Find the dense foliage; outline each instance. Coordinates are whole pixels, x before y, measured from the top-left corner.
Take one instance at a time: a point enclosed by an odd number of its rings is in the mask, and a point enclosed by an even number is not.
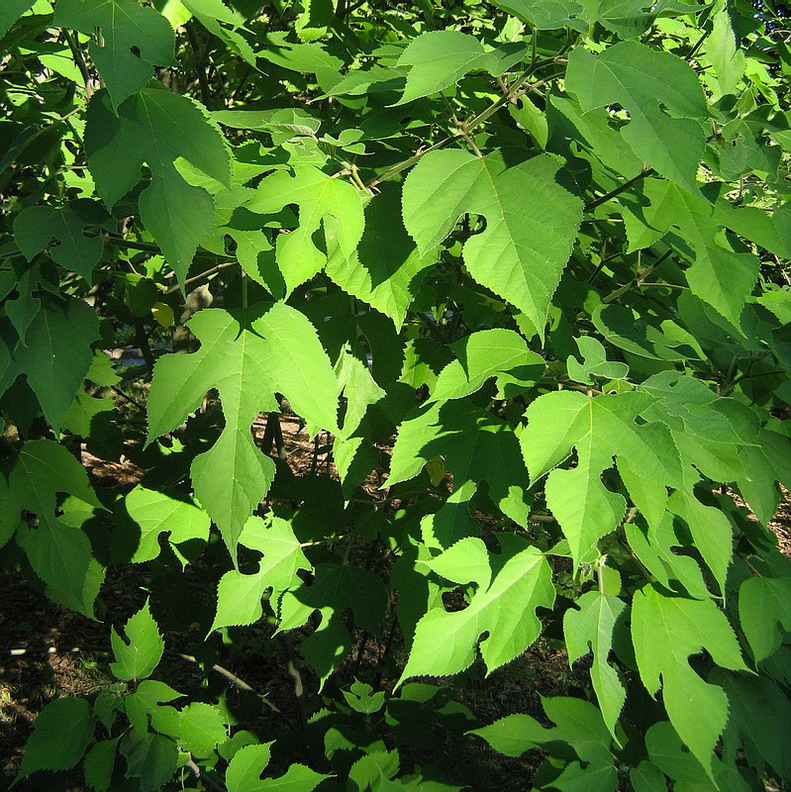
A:
[[[58,603],[93,619],[105,618],[107,572],[143,570],[146,604],[107,631],[105,688],[92,697],[57,698],[40,713],[19,774],[46,784],[44,771],[70,771],[94,790],[459,790],[477,786],[453,753],[483,741],[510,758],[543,749],[544,763],[519,786],[567,792],[757,790],[791,783],[791,568],[768,525],[791,478],[791,364],[789,30],[783,7],[773,2],[642,0],[272,0],[3,0],[0,147],[0,404],[3,416],[0,558]],[[218,652],[244,651],[287,666],[296,684],[293,710],[264,727],[212,685],[186,696],[162,678],[165,639],[180,633],[210,678]],[[512,664],[535,642],[566,657],[582,681],[532,714],[503,709],[500,721],[481,723],[451,695],[471,682],[497,690]],[[110,485],[96,470],[112,462],[142,471],[140,482]],[[322,708],[306,707],[302,685],[321,695]],[[313,441],[299,460],[284,442]]]

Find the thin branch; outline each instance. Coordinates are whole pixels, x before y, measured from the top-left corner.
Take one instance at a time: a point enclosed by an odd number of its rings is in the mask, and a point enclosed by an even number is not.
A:
[[[470,120],[459,124],[459,135],[450,136],[416,153],[407,159],[393,166],[382,174],[368,181],[366,187],[370,189],[416,164],[424,156],[430,152],[443,147],[455,140],[460,136],[469,141],[469,133],[485,121],[511,99],[518,96],[517,92],[529,78],[532,72],[544,65],[554,62],[554,58],[545,63],[543,62],[530,67],[511,85],[508,93],[494,101],[489,107]],[[525,90],[532,90],[559,76],[556,74],[538,81],[530,86]]]
[[[409,158],[393,166],[380,175],[368,181],[365,186],[369,189],[373,188],[378,184],[391,178],[402,171],[411,167],[419,161],[424,156],[428,153],[443,147],[455,139],[455,137],[448,137],[418,152]]]
[[[199,281],[206,280],[224,269],[238,265],[238,261],[228,261],[216,265],[193,277],[186,279],[184,283],[184,290],[186,291],[187,287],[193,285]],[[167,289],[164,294],[168,295],[180,291],[182,287],[178,284]]]
[[[110,389],[117,394],[140,410],[144,412],[146,411],[146,407],[141,403],[132,397],[123,392],[119,388],[114,385],[109,385]]]
[[[86,94],[86,98],[90,99],[93,92],[92,77],[81,52],[70,30],[63,29],[64,36],[80,73],[83,78]]]
[[[589,212],[627,190],[636,183],[649,176],[655,173],[653,167],[644,167],[638,175],[630,179],[611,191],[584,205],[584,211]]]
[[[162,255],[162,249],[155,244],[135,241],[116,236],[106,233],[102,233],[101,237],[105,243],[114,247],[127,248],[144,252],[148,252],[158,255]],[[212,257],[217,258],[221,255],[207,251],[197,250],[195,254],[196,257]]]
[[[227,792],[227,788],[222,784],[216,781],[208,775],[202,772],[198,765],[190,758],[184,765],[191,772],[192,772],[196,779],[198,779],[216,792]]]
[[[219,664],[213,664],[212,670],[224,677],[236,687],[241,690],[253,694],[257,697],[272,711],[282,716],[282,711],[263,694],[259,693],[246,682],[229,670]],[[194,664],[199,665],[199,661],[193,656],[175,651],[166,650],[166,654],[173,656]]]
[[[205,49],[200,48],[200,44],[192,22],[192,20],[185,25],[188,39],[193,53],[194,63],[199,85],[202,102],[207,109],[211,109],[211,101],[212,95],[208,80],[204,59],[205,53]]]

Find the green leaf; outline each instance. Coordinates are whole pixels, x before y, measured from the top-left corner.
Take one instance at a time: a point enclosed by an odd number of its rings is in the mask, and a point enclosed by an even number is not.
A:
[[[363,233],[365,221],[363,210],[364,194],[343,179],[331,177],[309,164],[294,167],[293,175],[278,170],[261,182],[254,197],[247,202],[246,209],[261,214],[275,214],[291,203],[300,206],[300,227],[288,234],[279,235],[276,248],[278,265],[285,281],[287,294],[291,293],[295,288],[321,271],[327,261],[327,252],[337,249],[339,255],[346,258],[353,256]],[[316,246],[313,236],[323,227],[326,252]]]
[[[599,764],[602,757],[602,748],[607,755],[611,739],[600,713],[595,706],[583,700],[569,697],[541,698],[547,717],[558,725],[547,728],[530,716],[525,714],[509,715],[489,725],[469,732],[479,736],[500,753],[517,758],[532,748],[563,741],[571,745],[579,758],[583,761]],[[604,762],[612,769],[612,757]]]
[[[477,332],[453,344],[452,348],[457,359],[446,366],[440,374],[430,397],[430,402],[461,398],[475,392],[490,378],[496,376],[499,391],[505,399],[519,388],[526,388],[536,383],[543,375],[545,363],[541,356],[529,349],[525,340],[514,331],[499,328]]]
[[[579,609],[567,609],[563,619],[564,634],[570,667],[577,660],[588,653],[588,645],[593,653],[593,664],[590,671],[591,678],[604,721],[611,734],[615,737],[615,726],[626,699],[625,687],[618,672],[608,661],[613,643],[613,635],[617,626],[622,626],[628,607],[620,598],[596,591],[589,591],[582,595],[575,603]]]
[[[305,556],[290,524],[282,518],[274,517],[266,522],[257,517],[250,517],[239,538],[239,543],[264,554],[256,573],[244,574],[236,570],[228,571],[219,581],[217,592],[217,611],[210,631],[227,626],[247,625],[255,622],[262,617],[262,598],[267,588],[272,590],[272,602],[278,602],[282,593],[288,589],[301,585],[301,580],[297,573],[299,569],[312,570],[312,566]]]
[[[751,577],[743,581],[739,589],[738,607],[741,626],[749,644],[756,662],[760,663],[772,655],[779,647],[783,639],[784,632],[791,631],[791,578]]]
[[[133,729],[121,740],[120,749],[126,759],[127,768],[126,777],[138,779],[139,789],[143,792],[156,792],[171,779],[178,766],[178,751],[175,743],[169,738],[162,735],[150,733],[141,733]]]
[[[155,680],[147,679],[140,682],[133,693],[127,694],[123,700],[123,705],[130,723],[134,729],[141,733],[145,733],[152,728],[157,731],[175,737],[179,736],[181,732],[181,713],[172,706],[161,706],[182,696],[180,693],[164,683]]]
[[[574,339],[583,358],[582,364],[575,358],[570,356],[567,360],[568,377],[580,383],[593,384],[593,378],[610,380],[619,379],[625,379],[628,374],[629,368],[626,364],[607,360],[605,348],[598,339],[591,336],[584,336]]]
[[[557,183],[560,164],[549,155],[540,155],[526,161],[512,162],[507,150],[480,158],[461,150],[443,150],[426,154],[407,176],[403,191],[403,213],[405,226],[423,254],[442,242],[464,213],[482,214],[487,220],[486,230],[468,239],[463,248],[464,261],[472,277],[526,314],[540,334],[543,330],[550,301],[569,256],[581,217],[582,202]]]
[[[639,478],[627,477],[627,484],[634,483],[629,492],[639,507],[643,503],[643,490],[636,485],[643,480],[673,487],[683,486],[679,456],[666,427],[659,424],[637,424],[636,419],[654,402],[644,394],[634,392],[590,398],[575,391],[560,391],[543,395],[530,404],[527,412],[528,424],[520,436],[522,451],[533,481],[567,458],[573,445],[577,450],[577,466],[569,470],[552,470],[546,484],[547,504],[557,518],[570,545],[575,564],[591,555],[599,539],[616,528],[624,515],[626,504],[622,496],[607,489],[601,479],[602,471],[612,467],[614,457],[620,466],[623,458],[630,467],[639,466]]]
[[[262,744],[244,746],[234,755],[229,764],[226,774],[225,781],[228,792],[252,792],[260,782],[260,775],[269,763],[271,753],[270,748],[271,742]]]
[[[732,757],[738,749],[744,750],[749,762],[758,767],[764,761],[782,778],[788,778],[791,773],[791,736],[785,726],[791,720],[791,701],[779,685],[765,677],[750,677],[740,674],[722,674],[722,683],[727,693],[730,705],[728,726],[723,741],[723,757]]]
[[[520,60],[528,51],[524,45],[506,44],[494,50],[488,50],[473,36],[453,30],[437,30],[424,33],[411,40],[398,60],[398,67],[409,68],[404,94],[397,104],[404,104],[426,96],[438,93],[452,86],[468,73],[485,71],[494,76],[499,76]]]
[[[524,491],[527,485],[527,473],[520,455],[516,435],[509,425],[490,413],[484,412],[470,402],[459,399],[440,404],[435,403],[411,416],[400,425],[392,456],[387,484],[392,485],[413,478],[419,474],[426,463],[438,457],[443,457],[445,468],[454,475],[454,492],[465,491],[465,497],[457,502],[471,498],[476,489],[463,486],[469,481],[480,487],[485,481],[489,497],[509,517],[521,524],[526,520],[528,509]]]
[[[86,783],[98,792],[104,792],[110,787],[116,756],[116,750],[119,738],[100,741],[94,744],[85,758],[84,769]]]
[[[488,674],[517,657],[537,638],[542,629],[534,611],[539,607],[551,608],[555,596],[551,570],[542,553],[518,538],[506,534],[501,536],[501,556],[490,556],[490,570],[481,571],[479,559],[481,540],[474,538],[463,539],[428,565],[439,563],[442,575],[456,582],[477,582],[479,586],[468,607],[458,612],[448,612],[442,607],[431,609],[418,622],[411,652],[398,684],[414,676],[440,676],[458,673],[470,666],[475,658],[480,634],[489,632],[479,646]],[[443,563],[444,554],[451,554],[453,563]],[[472,580],[471,573],[484,580]]]
[[[219,708],[202,702],[194,702],[181,709],[179,743],[195,757],[208,757],[220,742],[224,742],[228,737],[225,719]]]
[[[360,425],[365,416],[368,407],[377,402],[385,396],[385,392],[376,382],[369,368],[366,360],[352,353],[350,349],[346,348],[340,352],[335,368],[339,389],[346,402],[341,438],[345,439],[351,436]]]
[[[401,191],[383,183],[380,187],[382,192],[365,206],[365,228],[355,252],[349,257],[334,254],[327,263],[326,271],[330,278],[345,291],[370,305],[390,318],[398,330],[403,325],[408,309],[414,298],[419,280],[417,276],[434,262],[437,253],[432,250],[421,254],[404,228],[400,209]]]
[[[220,124],[231,128],[261,131],[291,133],[295,135],[313,136],[320,130],[321,120],[299,108],[279,108],[268,110],[229,110],[212,112],[211,117]]]
[[[7,370],[5,383],[12,384],[17,375],[24,374],[37,397],[45,417],[56,432],[60,429],[70,409],[76,393],[81,386],[91,364],[93,356],[90,346],[98,337],[98,317],[92,308],[81,300],[71,298],[62,303],[50,302],[35,314],[25,335],[24,342],[16,347]]]
[[[0,37],[4,37],[14,23],[34,5],[35,0],[7,0],[0,9]]]
[[[583,12],[583,6],[575,0],[494,0],[493,4],[507,12],[533,25],[540,30],[554,30],[569,25],[572,20]]]
[[[320,774],[301,764],[292,764],[286,774],[276,779],[261,779],[260,776],[270,761],[270,743],[256,745],[249,745],[242,748],[235,754],[228,767],[225,780],[228,792],[265,792],[281,790],[283,792],[311,792],[321,781],[329,776]]]
[[[651,726],[646,734],[645,741],[651,761],[676,783],[675,788],[699,789],[703,792],[715,792],[726,789],[735,792],[749,792],[750,786],[735,765],[727,765],[716,756],[712,754],[712,770],[708,773],[684,745],[668,721],[661,721]]]
[[[693,263],[684,274],[693,293],[712,306],[736,328],[740,330],[740,315],[757,279],[760,263],[753,253],[736,251],[728,243],[728,239],[718,232],[732,216],[703,198],[699,192],[691,193],[669,182],[650,179],[643,184],[643,194],[651,201],[649,206],[635,210],[641,216],[636,222],[644,222],[649,227],[663,233],[676,225],[681,232],[685,242],[693,246],[695,253]],[[630,223],[628,211],[624,219]]]
[[[93,268],[100,262],[103,250],[103,241],[97,233],[91,236],[85,234],[86,227],[96,225],[106,220],[107,214],[97,202],[79,198],[60,209],[48,206],[38,206],[25,209],[16,216],[13,227],[16,243],[29,262],[48,245],[51,258],[58,264],[77,273],[91,284]],[[58,240],[59,245],[49,245],[52,239]]]
[[[321,611],[321,623],[314,633],[302,642],[301,652],[319,677],[322,687],[332,672],[338,668],[351,643],[351,638],[344,622],[344,613],[349,610],[353,612],[355,624],[365,631],[376,636],[381,634],[387,597],[381,578],[365,568],[355,566],[323,563],[316,565],[314,585],[288,590],[280,601],[280,631],[294,630],[304,625],[315,611]]]
[[[92,43],[88,52],[100,73],[111,97],[113,108],[117,110],[124,100],[144,87],[152,77],[154,66],[174,66],[174,34],[166,19],[151,7],[143,7],[135,0],[104,0],[98,3],[91,0],[58,0],[53,24],[59,27],[68,27],[88,35],[100,34],[102,44]]]
[[[373,687],[356,679],[352,684],[349,691],[343,690],[341,691],[346,701],[353,710],[365,714],[372,714],[381,710],[385,702],[385,693],[381,691],[374,693]]]
[[[214,203],[206,189],[189,185],[175,168],[174,161],[181,157],[212,178],[226,185],[230,180],[230,160],[227,147],[218,128],[209,121],[206,112],[186,97],[153,87],[144,89],[127,100],[118,109],[118,117],[113,113],[107,93],[99,92],[92,98],[88,108],[85,141],[89,167],[96,183],[96,191],[109,208],[137,184],[141,177],[140,169],[145,162],[151,171],[151,181],[139,196],[141,220],[161,248],[166,259],[182,283],[200,241],[214,225]]]
[[[164,651],[164,642],[157,625],[151,614],[148,600],[143,608],[127,620],[124,630],[126,641],[113,627],[111,637],[111,641],[116,660],[110,664],[110,669],[116,678],[123,680],[139,680],[148,677],[157,666]]]
[[[668,509],[683,519],[689,527],[695,546],[711,571],[721,591],[724,595],[727,573],[733,554],[733,529],[727,516],[718,508],[704,505],[696,498],[679,491],[673,493],[668,502]]]
[[[56,516],[58,493],[65,492],[99,509],[101,505],[89,483],[85,470],[66,448],[52,441],[43,439],[26,442],[0,481],[0,497],[3,507],[0,517],[0,544],[4,544],[17,530],[17,540],[24,549],[35,572],[53,590],[52,594],[69,602],[70,606],[93,618],[93,601],[99,589],[92,584],[96,568],[90,541],[83,530],[70,524],[64,516]],[[23,509],[35,515],[38,521],[37,527],[31,528],[19,518]]]
[[[736,638],[726,617],[711,600],[695,600],[662,594],[657,587],[647,585],[635,593],[632,606],[632,639],[641,680],[650,694],[655,695],[659,691],[661,678],[664,704],[676,732],[711,777],[713,750],[725,726],[727,718],[727,698],[721,688],[704,681],[689,665],[689,656],[706,650],[717,665],[734,670],[746,670]],[[689,707],[694,700],[696,707]]]
[[[191,540],[208,541],[210,526],[210,518],[204,511],[188,501],[178,500],[163,493],[147,489],[138,484],[125,498],[126,511],[135,523],[139,526],[140,534],[137,546],[131,559],[134,564],[152,560],[160,555],[159,536],[167,531],[170,544],[175,546]]]
[[[274,462],[255,447],[249,428],[259,411],[274,412],[279,409],[274,396],[275,391],[283,393],[295,411],[307,419],[310,425],[336,431],[336,382],[328,359],[311,324],[301,313],[282,303],[253,306],[246,312],[231,313],[218,309],[202,310],[191,319],[189,327],[203,345],[192,355],[167,354],[156,362],[148,405],[149,421],[148,442],[180,425],[199,404],[207,391],[217,386],[225,417],[225,427],[212,449],[196,458],[192,465],[191,474],[197,498],[219,528],[233,558],[240,533],[254,509],[267,493],[275,473]],[[217,468],[232,471],[230,480],[216,475]]]
[[[635,791],[636,792],[666,792],[667,785],[664,773],[655,765],[648,761],[644,760],[630,770],[629,779]]]
[[[706,44],[706,51],[713,63],[717,81],[721,94],[736,94],[737,86],[743,75],[747,64],[745,54],[737,45],[727,3],[723,0],[717,0],[714,5],[713,23],[711,33]]]
[[[35,720],[33,733],[27,741],[19,772],[15,782],[39,770],[57,771],[70,769],[76,765],[82,757],[93,736],[95,725],[95,719],[88,701],[81,698],[62,698],[51,702],[44,708]]]
[[[250,44],[240,31],[250,32],[244,25],[245,19],[243,15],[225,5],[222,0],[180,0],[212,35],[224,42],[230,52],[239,56],[252,68],[256,68],[256,55]]]
[[[566,88],[576,96],[585,112],[614,103],[620,104],[629,113],[630,121],[620,132],[636,155],[662,175],[691,191],[696,191],[696,173],[703,154],[705,139],[702,122],[707,116],[706,103],[702,88],[692,68],[675,56],[635,42],[621,42],[596,55],[578,47],[570,54],[566,78]]]

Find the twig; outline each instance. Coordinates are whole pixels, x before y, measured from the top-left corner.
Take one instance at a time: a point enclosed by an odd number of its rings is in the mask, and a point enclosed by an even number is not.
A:
[[[216,781],[208,775],[202,772],[196,763],[190,758],[184,765],[195,777],[217,792],[227,792],[227,788],[222,784]]]
[[[286,637],[282,634],[278,634],[277,637],[281,647],[286,663],[287,671],[293,682],[293,686],[292,695],[294,700],[297,717],[304,750],[307,756],[308,745],[307,736],[307,713],[304,698],[304,687],[300,673],[294,662],[292,653]]]
[[[193,56],[201,95],[201,99],[206,108],[211,109],[211,93],[204,62],[204,57],[205,51],[201,51],[199,41],[191,20],[185,26],[190,46],[193,52]]]
[[[282,711],[263,694],[259,693],[246,682],[229,670],[219,664],[213,664],[212,670],[224,677],[240,690],[253,694],[262,701],[262,703],[272,711],[282,716]],[[201,663],[194,656],[170,650],[166,650],[166,654],[186,661],[198,665]]]
[[[197,282],[208,278],[229,267],[236,266],[238,262],[234,261],[229,261],[218,264],[193,277],[186,279],[184,283],[185,291],[187,287],[193,285]],[[179,285],[175,285],[166,289],[165,294],[168,295],[180,291],[182,287]]]
[[[115,393],[136,407],[140,410],[144,412],[146,411],[146,407],[141,403],[132,397],[128,395],[121,390],[115,385],[109,385],[110,389]]]
[[[141,319],[136,317],[134,321],[135,333],[135,338],[141,351],[148,373],[149,381],[153,375],[154,363],[154,358],[144,326]]]
[[[162,249],[158,246],[154,244],[135,241],[111,235],[103,232],[100,236],[106,244],[116,247],[123,247],[144,252],[148,252],[162,256]],[[209,257],[220,258],[220,254],[213,253],[209,251],[199,250],[195,254],[196,257]],[[61,121],[67,119],[64,117]]]
[[[602,196],[584,205],[584,211],[588,212],[592,210],[615,197],[628,189],[634,184],[655,173],[653,167],[644,167],[638,175],[626,181],[616,188]]]
[[[517,91],[527,81],[534,70],[546,64],[540,63],[530,67],[510,86],[509,93],[497,99],[486,109],[472,119],[459,125],[460,133],[443,139],[432,145],[416,153],[407,159],[393,166],[380,175],[368,181],[365,186],[370,189],[416,164],[424,156],[430,152],[443,147],[454,140],[460,135],[467,140],[470,132],[485,121],[513,97],[517,96]],[[559,76],[556,74],[538,81],[525,90],[531,90]],[[553,58],[548,63],[554,62]]]
[[[72,34],[69,30],[63,29],[64,36],[71,52],[74,60],[83,78],[87,100],[91,98],[93,92],[92,77],[81,52],[74,39]]]

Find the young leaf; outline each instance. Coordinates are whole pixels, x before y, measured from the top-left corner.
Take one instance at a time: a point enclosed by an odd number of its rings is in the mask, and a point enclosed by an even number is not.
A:
[[[127,620],[124,630],[126,641],[113,627],[111,637],[111,641],[116,660],[110,664],[110,670],[119,680],[139,680],[148,677],[158,664],[164,651],[164,642],[157,625],[150,612],[148,600],[143,608]]]
[[[598,539],[615,529],[623,516],[626,504],[622,496],[607,489],[600,478],[602,471],[612,466],[613,458],[624,458],[630,466],[638,465],[641,478],[674,487],[682,486],[683,482],[678,454],[666,428],[660,424],[640,425],[635,421],[654,401],[645,394],[634,392],[590,398],[574,391],[560,391],[539,396],[527,409],[528,424],[520,436],[522,451],[533,481],[565,459],[572,445],[577,448],[578,465],[570,470],[552,470],[546,484],[547,504],[557,518],[569,542],[575,564],[592,551]],[[639,504],[641,491],[629,490],[632,496]]]
[[[76,765],[82,757],[93,736],[96,721],[88,701],[81,698],[62,698],[51,702],[43,709],[36,719],[33,733],[27,742],[20,769],[14,783],[39,770],[57,771],[70,769]]]
[[[451,345],[457,359],[443,369],[431,394],[430,402],[461,398],[478,390],[489,378],[497,376],[498,391],[506,398],[515,387],[529,387],[540,379],[544,371],[545,363],[542,357],[528,348],[524,339],[512,330],[498,328],[477,332]]]
[[[570,665],[587,653],[589,644],[594,656],[590,674],[604,721],[611,734],[615,737],[615,726],[626,699],[626,691],[619,674],[608,662],[613,642],[613,634],[617,624],[622,624],[628,607],[620,598],[595,591],[588,591],[576,601],[577,609],[567,609],[563,619],[564,634]]]
[[[200,403],[206,392],[217,386],[225,415],[225,428],[212,448],[196,458],[192,465],[191,474],[197,498],[219,528],[234,560],[239,536],[252,511],[266,494],[274,476],[274,462],[256,449],[249,428],[259,411],[274,412],[279,409],[274,395],[276,391],[283,393],[295,411],[305,417],[311,425],[336,431],[336,382],[328,359],[311,324],[301,313],[281,302],[273,305],[259,304],[245,312],[231,313],[218,309],[203,310],[194,316],[188,325],[203,345],[192,355],[168,354],[156,362],[148,405],[149,421],[148,442],[178,426]],[[218,469],[234,471],[230,481],[216,475]]]
[[[621,42],[596,55],[577,47],[570,55],[566,78],[566,89],[576,95],[584,112],[617,102],[629,113],[630,121],[620,132],[636,155],[662,175],[691,191],[696,192],[696,173],[703,154],[705,139],[702,123],[708,114],[702,87],[692,68],[674,55],[634,42]]]
[[[632,606],[632,638],[640,677],[648,692],[654,695],[659,691],[661,678],[664,704],[673,727],[708,774],[712,773],[713,750],[725,726],[727,718],[727,697],[721,688],[704,681],[689,665],[689,656],[706,649],[717,665],[734,670],[746,670],[736,638],[726,617],[711,599],[697,600],[663,594],[654,585],[647,585],[635,593]],[[692,700],[698,705],[690,708]]]
[[[527,53],[525,45],[511,44],[504,45],[494,50],[488,50],[473,36],[453,30],[437,30],[424,33],[412,39],[398,60],[398,67],[409,67],[404,94],[397,104],[405,104],[426,96],[438,93],[453,85],[468,73],[485,71],[494,76],[500,76]]]
[[[287,294],[322,270],[327,260],[327,254],[318,248],[313,239],[315,233],[323,226],[327,250],[337,249],[341,256],[348,258],[353,255],[362,236],[365,222],[363,211],[364,194],[343,179],[331,177],[311,165],[300,165],[291,175],[283,171],[277,171],[264,179],[259,186],[254,197],[245,205],[248,210],[261,214],[275,214],[291,203],[300,206],[300,224],[298,229],[289,234],[279,235],[277,243],[277,261],[285,281]]]
[[[755,659],[759,663],[772,655],[781,644],[783,637],[783,631],[791,631],[791,578],[752,577],[743,581],[739,589],[738,605],[740,622]]]
[[[159,537],[161,533],[169,532],[168,540],[173,546],[192,540],[200,540],[205,542],[209,539],[210,519],[205,512],[190,502],[169,497],[163,493],[150,490],[138,484],[125,498],[125,506],[128,514],[139,527],[140,534],[137,546],[131,559],[132,563],[140,563],[154,559],[160,555]]]
[[[107,218],[107,214],[99,203],[86,199],[78,199],[59,209],[47,206],[35,206],[24,210],[16,216],[13,227],[16,243],[29,262],[48,245],[51,258],[57,263],[81,275],[88,283],[92,283],[93,268],[100,262],[104,246],[102,239],[97,233],[91,236],[85,235],[85,228],[102,222]],[[49,245],[53,238],[58,241],[59,245]]]
[[[139,203],[142,221],[161,247],[164,256],[182,283],[199,242],[215,223],[213,199],[205,189],[189,185],[175,168],[174,161],[180,157],[222,184],[230,182],[230,160],[228,150],[220,131],[197,105],[186,97],[153,87],[144,89],[125,101],[115,114],[106,93],[99,92],[92,98],[88,108],[85,141],[89,167],[96,183],[96,191],[109,208],[136,185],[141,177],[140,169],[145,162],[151,171],[151,182],[140,194]]]
[[[485,586],[486,578],[477,573],[483,580],[464,580],[478,583],[479,587],[467,608],[456,612],[448,612],[442,607],[429,610],[418,622],[410,655],[398,684],[414,676],[442,676],[461,672],[474,662],[480,634],[487,632],[488,636],[479,645],[488,674],[517,657],[538,637],[541,627],[534,611],[539,607],[551,608],[555,596],[551,570],[542,553],[514,536],[501,535],[502,553],[490,558],[492,582]],[[437,560],[444,575],[457,582],[475,572],[480,564],[470,564],[462,548],[472,549],[482,541],[475,538],[465,538],[444,553],[451,553],[456,560],[451,570],[443,562],[444,552]]]
[[[98,337],[98,318],[94,310],[82,300],[68,299],[62,303],[48,302],[33,317],[23,339],[17,343],[7,366],[0,391],[11,385],[18,375],[23,374],[35,393],[47,421],[56,431],[60,429],[91,364],[93,356],[90,346]]]
[[[92,582],[95,566],[91,544],[85,532],[79,527],[72,526],[64,516],[56,516],[57,493],[66,492],[99,509],[101,505],[89,483],[85,470],[66,448],[49,439],[25,442],[10,468],[0,479],[0,499],[4,505],[0,519],[0,544],[4,544],[17,530],[17,540],[24,549],[36,574],[56,592],[59,598],[68,600],[71,606],[93,618],[93,604],[97,591]],[[23,509],[35,515],[39,524],[33,529],[19,519]]]
[[[224,627],[251,624],[261,618],[263,611],[261,602],[265,591],[271,589],[273,602],[278,603],[283,591],[301,584],[301,580],[297,573],[299,569],[311,570],[312,566],[305,556],[290,524],[282,518],[273,517],[266,523],[258,517],[251,517],[247,522],[239,538],[239,543],[264,554],[256,573],[244,574],[236,570],[229,571],[220,579],[217,592],[217,610],[211,631]]]
[[[424,254],[442,242],[462,215],[468,213],[483,215],[488,223],[485,230],[467,240],[463,249],[464,261],[472,277],[526,314],[539,334],[543,332],[550,301],[568,259],[581,217],[582,202],[556,182],[561,163],[546,154],[523,161],[511,162],[506,149],[480,158],[461,150],[443,150],[426,154],[407,176],[403,191],[403,215],[406,228]]]
[[[153,8],[141,6],[136,0],[105,0],[97,3],[90,0],[57,0],[54,22],[57,27],[67,27],[89,35],[100,33],[102,44],[92,43],[89,52],[106,85],[112,101],[113,108],[117,110],[124,100],[144,87],[152,77],[154,66],[170,66],[175,64],[173,31],[165,18]]]

